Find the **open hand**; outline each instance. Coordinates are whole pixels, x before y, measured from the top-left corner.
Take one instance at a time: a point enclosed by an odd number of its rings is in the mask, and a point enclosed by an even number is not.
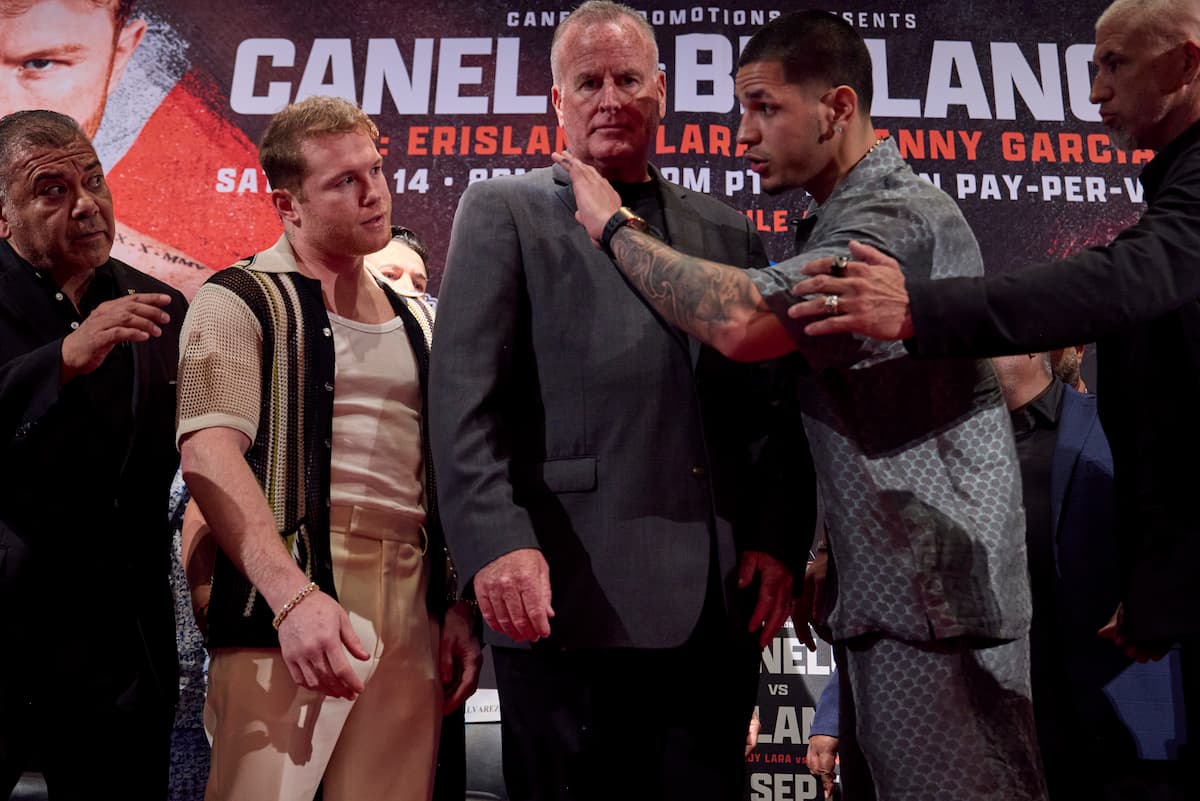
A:
[[[550,635],[550,620],[553,616],[548,566],[540,550],[533,548],[524,548],[507,553],[481,568],[473,579],[473,586],[485,623],[491,628],[518,642],[533,642]]]
[[[849,248],[852,259],[842,269],[844,277],[833,277],[834,258],[826,257],[814,260],[805,265],[803,272],[812,277],[801,281],[792,289],[796,295],[817,296],[788,307],[788,316],[794,318],[812,318],[803,331],[810,336],[830,334],[855,333],[879,340],[891,341],[913,337],[914,330],[904,276],[897,261],[873,247],[851,240]],[[835,305],[830,305],[829,297],[837,298]]]

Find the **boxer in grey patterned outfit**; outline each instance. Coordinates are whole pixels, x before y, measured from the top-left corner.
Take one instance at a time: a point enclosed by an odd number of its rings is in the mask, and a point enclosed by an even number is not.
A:
[[[858,33],[831,14],[809,11],[778,18],[753,37],[740,59],[736,90],[745,109],[738,138],[767,192],[803,187],[814,199],[798,231],[796,257],[768,269],[743,271],[677,253],[655,238],[596,173],[567,154],[555,155],[571,174],[581,222],[648,301],[678,326],[735,359],[760,360],[799,350],[814,370],[802,387],[804,422],[818,469],[837,580],[828,619],[842,659],[843,780],[848,797],[1008,801],[1045,798],[1033,726],[1028,663],[1029,594],[1018,466],[1006,409],[990,364],[972,359],[916,361],[899,344],[846,336],[812,341],[786,313],[802,266],[815,257],[845,254],[851,240],[865,241],[893,253],[904,265],[931,265],[931,276],[980,274],[983,265],[974,237],[951,198],[913,174],[890,140],[876,138],[869,114],[871,79],[869,55]],[[830,295],[821,306],[825,314],[837,314],[837,298]],[[912,766],[938,766],[935,777]]]

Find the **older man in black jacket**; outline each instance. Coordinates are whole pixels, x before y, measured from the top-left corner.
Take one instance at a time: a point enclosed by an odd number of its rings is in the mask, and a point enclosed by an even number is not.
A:
[[[177,689],[173,607],[169,584],[171,537],[166,515],[167,493],[178,462],[172,439],[179,324],[186,308],[180,292],[110,257],[114,231],[112,200],[97,156],[82,129],[70,118],[47,110],[14,113],[0,120],[0,353],[0,649],[0,797],[6,797],[37,748],[52,798],[162,799],[167,789],[170,732]]]

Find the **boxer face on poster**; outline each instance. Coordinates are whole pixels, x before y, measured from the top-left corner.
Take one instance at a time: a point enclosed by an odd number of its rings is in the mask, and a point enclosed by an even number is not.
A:
[[[138,18],[118,27],[118,16],[124,18],[128,13],[118,15],[119,0],[0,0],[0,116],[25,109],[49,109],[69,115],[78,121],[90,138],[94,136],[100,124],[107,98],[145,33],[147,22]]]
[[[554,78],[551,99],[573,155],[595,168],[610,181],[639,182],[647,178],[646,166],[657,127],[666,110],[666,78],[658,68],[656,48],[644,31],[631,20],[598,23],[583,23],[567,27],[552,54]]]

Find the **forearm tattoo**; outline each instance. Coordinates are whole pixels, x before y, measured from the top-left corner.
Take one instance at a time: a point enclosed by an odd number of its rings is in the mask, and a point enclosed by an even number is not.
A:
[[[743,270],[680,253],[651,235],[626,228],[613,238],[612,247],[618,266],[645,298],[670,322],[705,343],[712,343],[722,326],[739,319],[744,319],[759,311],[767,311],[765,305],[757,300],[758,295],[750,278]]]

